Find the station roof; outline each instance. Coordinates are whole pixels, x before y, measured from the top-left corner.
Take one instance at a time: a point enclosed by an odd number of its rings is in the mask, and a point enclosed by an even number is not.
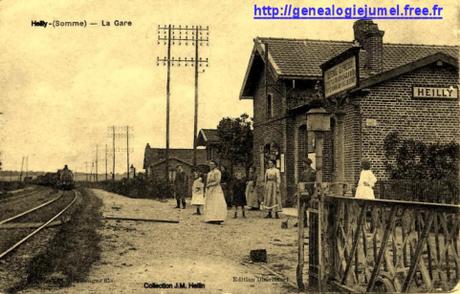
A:
[[[159,164],[165,161],[166,148],[151,148],[148,143],[144,152],[144,160],[143,167],[144,169],[150,166],[154,166]],[[193,166],[193,149],[179,148],[169,148],[169,158],[174,159],[190,166]],[[205,164],[207,157],[207,153],[206,149],[197,149],[197,164]]]
[[[252,99],[253,92],[257,84],[258,77],[265,62],[265,47],[264,43],[268,45],[268,64],[277,79],[322,79],[322,73],[320,65],[335,56],[352,47],[352,42],[348,41],[315,40],[305,39],[270,38],[258,37],[254,39],[254,44],[240,94],[240,99]],[[407,64],[437,53],[442,53],[457,59],[459,54],[459,46],[454,46],[403,44],[383,43],[383,72],[389,71]]]
[[[206,146],[209,144],[219,144],[220,140],[218,134],[217,129],[201,129],[198,134],[197,137],[197,145],[200,146]]]

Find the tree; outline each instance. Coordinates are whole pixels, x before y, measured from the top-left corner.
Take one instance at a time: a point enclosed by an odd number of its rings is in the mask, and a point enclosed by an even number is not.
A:
[[[386,159],[385,166],[389,174],[391,179],[408,179],[421,181],[440,180],[457,180],[459,171],[458,166],[460,160],[459,155],[460,147],[458,143],[453,142],[441,144],[442,143],[426,143],[421,141],[410,139],[405,139],[401,138],[398,132],[390,132],[384,140],[384,150]]]
[[[218,151],[220,158],[230,161],[230,171],[232,174],[234,165],[238,163],[244,165],[247,172],[252,164],[253,152],[253,136],[252,119],[247,114],[243,114],[239,117],[235,118],[224,117],[219,123],[217,127],[217,132],[221,142]]]

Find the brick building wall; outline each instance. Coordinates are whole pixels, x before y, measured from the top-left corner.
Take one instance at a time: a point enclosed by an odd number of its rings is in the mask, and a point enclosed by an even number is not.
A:
[[[254,123],[256,124],[278,119],[286,115],[286,107],[284,99],[285,86],[282,81],[275,81],[272,75],[269,74],[267,81],[268,87],[268,92],[272,97],[272,101],[274,112],[272,118],[267,117],[267,101],[265,93],[265,70],[261,71],[259,80],[258,80],[253,100],[254,114]]]
[[[299,182],[300,173],[303,167],[302,162],[308,155],[308,145],[307,147],[308,142],[306,124],[306,120],[305,115],[297,115],[294,124],[293,129],[295,134],[294,135],[293,147],[295,147],[294,158],[294,162],[295,166],[293,168],[293,179],[294,183]]]
[[[447,87],[458,84],[458,73],[456,69],[448,66],[439,67],[434,64],[397,77],[394,79],[373,87],[368,95],[361,97],[360,110],[362,129],[362,156],[371,160],[373,171],[379,179],[384,179],[388,176],[385,171],[384,160],[383,142],[388,133],[396,130],[404,138],[409,138],[427,143],[448,143],[454,141],[459,143],[460,137],[460,113],[459,100],[427,99],[412,99],[412,86],[432,86]],[[366,119],[376,119],[377,126],[366,126]]]
[[[333,173],[333,169],[332,171],[334,158],[332,141],[333,139],[332,132],[330,131],[324,133],[323,158],[323,177],[322,177],[324,182],[330,182],[332,181]]]
[[[387,179],[384,163],[383,141],[389,132],[398,131],[403,138],[410,138],[428,143],[460,141],[460,116],[459,101],[435,99],[430,100],[412,99],[412,86],[445,87],[458,84],[458,70],[448,63],[427,66],[373,85],[374,79],[389,78],[395,71],[413,68],[412,63],[418,62],[440,52],[454,58],[450,47],[421,46],[396,44],[388,44],[386,48],[382,42],[384,33],[371,21],[356,21],[354,26],[355,38],[363,47],[360,57],[362,78],[370,87],[364,91],[349,96],[346,103],[326,110],[331,113],[331,131],[324,133],[323,166],[323,181],[332,182],[346,182],[356,187],[361,171],[360,163],[363,158],[369,158],[373,165],[373,170],[379,179]],[[281,187],[283,204],[288,206],[294,204],[294,196],[302,167],[302,158],[308,156],[308,147],[304,145],[314,136],[305,134],[306,113],[310,107],[315,107],[316,81],[310,74],[305,73],[306,78],[293,81],[281,78],[276,81],[270,74],[268,80],[268,93],[272,98],[273,112],[267,111],[267,103],[264,69],[260,57],[252,65],[251,78],[241,96],[253,98],[254,114],[254,163],[262,177],[264,173],[263,155],[264,147],[273,142],[277,144],[284,155],[285,170],[281,173],[282,181]],[[300,43],[294,40],[271,40],[273,57],[279,59],[276,70],[289,72],[292,77],[302,70],[297,67],[289,68],[284,62],[288,53],[282,55],[278,52],[290,52],[288,60],[295,60],[299,63],[304,61],[293,53]],[[327,60],[324,56],[300,51],[308,57]],[[314,67],[311,60],[302,71]],[[305,41],[304,46],[310,46],[317,43]],[[375,75],[384,71],[383,76]],[[344,48],[334,53],[343,52]]]
[[[296,190],[296,186],[295,175],[297,165],[296,164],[297,147],[298,147],[296,135],[296,127],[297,129],[296,119],[293,117],[289,117],[286,122],[286,142],[287,147],[285,153],[285,178],[286,184],[284,206],[293,206],[294,202],[293,196]]]
[[[267,99],[265,91],[265,70],[262,70],[256,88],[253,98],[254,120],[254,137],[253,142],[254,164],[262,181],[266,167],[261,162],[261,153],[266,145],[275,142],[279,146],[281,154],[285,155],[285,164],[288,160],[286,153],[286,132],[287,128],[286,103],[284,96],[285,88],[283,81],[275,81],[273,77],[269,73],[267,83],[269,85],[268,92],[272,97],[273,117],[267,117]],[[281,174],[281,194],[284,205],[286,199],[286,171]],[[263,193],[263,189],[259,189],[259,193]]]
[[[358,105],[348,104],[344,106],[344,111],[346,114],[343,119],[344,129],[343,145],[344,151],[344,181],[348,183],[352,183],[354,185],[358,182],[359,178],[360,170],[361,146],[361,126],[360,109]]]
[[[458,75],[455,69],[433,65],[406,74],[372,87],[368,95],[353,97],[343,108],[344,115],[338,114],[332,115],[332,123],[333,129],[324,135],[323,166],[323,181],[343,181],[356,186],[361,171],[360,162],[363,157],[371,160],[375,174],[380,179],[387,179],[384,165],[383,140],[389,132],[398,131],[403,138],[410,138],[430,143],[460,141],[460,112],[458,100],[451,101],[438,99],[424,100],[412,98],[412,85],[418,85],[446,87],[457,83]],[[260,148],[273,141],[279,144],[281,152],[285,155],[285,171],[282,175],[282,191],[283,205],[290,206],[294,204],[294,197],[301,167],[301,157],[307,152],[303,142],[304,138],[299,137],[306,122],[305,111],[295,115],[286,113],[283,103],[283,85],[278,82],[276,91],[272,86],[269,92],[273,94],[276,112],[272,120],[266,117],[266,105],[263,74],[254,97],[255,119],[254,146],[254,165],[260,169]],[[377,120],[377,126],[365,126],[368,119]],[[339,128],[343,128],[340,136]]]

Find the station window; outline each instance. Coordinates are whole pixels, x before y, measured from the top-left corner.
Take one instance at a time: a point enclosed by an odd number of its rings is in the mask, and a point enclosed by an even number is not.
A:
[[[272,94],[268,94],[267,97],[267,105],[266,114],[267,118],[272,118],[274,116],[273,103],[273,96]]]

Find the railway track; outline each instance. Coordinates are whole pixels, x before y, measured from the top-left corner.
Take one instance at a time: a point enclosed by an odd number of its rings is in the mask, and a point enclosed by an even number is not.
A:
[[[25,194],[18,198],[10,199],[0,204],[0,222],[1,222],[22,212],[27,211],[40,205],[59,195],[61,193],[58,191],[54,191],[51,189],[40,189],[31,193]]]
[[[25,198],[26,197],[39,193],[43,191],[43,189],[38,188],[34,188],[36,189],[29,190],[19,194],[18,195],[14,194],[8,195],[10,196],[0,198],[0,204],[7,203],[13,201],[14,201]]]
[[[7,249],[0,253],[0,260],[7,256],[17,248],[32,238],[32,237],[45,228],[58,218],[74,204],[78,198],[79,192],[73,190],[72,192],[74,195],[73,199],[63,208],[61,209],[49,219],[45,221],[37,228],[24,237],[23,238],[7,248]],[[30,214],[33,212],[50,205],[63,197],[64,193],[61,193],[59,196],[49,201],[33,208],[4,220],[0,222],[0,225]]]
[[[33,212],[39,209],[49,205],[60,199],[64,194],[61,191],[58,196],[53,199],[39,205],[28,210],[15,215],[6,219],[0,221],[0,225],[1,225],[14,220],[21,217]]]

